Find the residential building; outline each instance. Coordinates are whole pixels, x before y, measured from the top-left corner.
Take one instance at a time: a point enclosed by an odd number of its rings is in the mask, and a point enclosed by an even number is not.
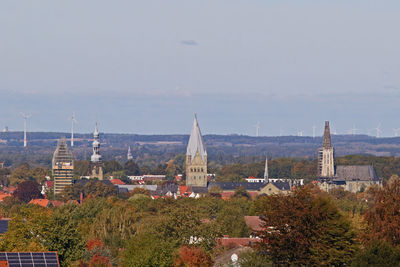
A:
[[[52,171],[54,179],[54,194],[58,194],[67,186],[72,185],[73,176],[74,168],[74,161],[72,152],[68,148],[67,142],[65,138],[63,138],[58,141],[57,147],[54,153],[52,161]]]
[[[190,186],[207,187],[207,154],[201,133],[196,114],[194,116],[194,120],[192,129],[187,148],[186,157],[186,185]]]

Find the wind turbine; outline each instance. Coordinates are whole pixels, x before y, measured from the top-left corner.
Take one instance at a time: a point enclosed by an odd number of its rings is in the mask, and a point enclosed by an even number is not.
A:
[[[31,115],[30,114],[26,114],[21,112],[21,114],[24,119],[24,147],[27,147],[27,119],[31,117]]]
[[[395,128],[394,130],[393,128],[394,134],[394,135],[396,138],[399,134],[400,128]]]
[[[71,118],[70,119],[72,124],[71,127],[71,147],[75,146],[74,145],[74,123],[77,123],[75,116],[75,113],[73,113]]]
[[[315,138],[316,134],[316,126],[314,125],[312,126],[313,134],[313,138]]]
[[[259,137],[260,121],[259,123],[258,121],[256,125],[254,125],[256,128],[256,137]]]
[[[300,137],[304,136],[303,135],[303,131],[302,130],[298,130],[297,135]]]
[[[357,130],[358,130],[355,126],[354,124],[353,126],[350,130],[349,128],[349,133],[354,136],[355,135],[356,135]]]
[[[381,129],[380,128],[381,126],[380,122],[377,127],[372,129],[376,130],[376,138],[379,138],[381,133],[382,133]]]

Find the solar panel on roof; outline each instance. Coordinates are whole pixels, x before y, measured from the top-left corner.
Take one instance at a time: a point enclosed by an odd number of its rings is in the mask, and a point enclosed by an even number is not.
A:
[[[7,261],[9,266],[10,267],[59,267],[58,257],[56,252],[0,252],[0,260]]]
[[[0,220],[0,234],[5,234],[3,233],[7,232],[8,228],[8,224],[9,220]]]

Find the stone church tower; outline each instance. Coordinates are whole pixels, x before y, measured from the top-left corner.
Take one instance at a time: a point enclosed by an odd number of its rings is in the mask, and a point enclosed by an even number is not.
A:
[[[333,177],[335,173],[334,168],[334,150],[331,144],[331,137],[330,132],[329,121],[325,121],[325,127],[323,139],[323,144],[322,148],[319,149],[318,154],[318,166],[319,176],[322,177],[327,177],[325,178]]]
[[[99,154],[100,144],[99,133],[97,123],[96,124],[96,125],[94,133],[94,140],[92,145],[93,149],[93,152],[89,166],[89,174],[91,179],[96,179],[103,180],[103,166],[100,153]]]
[[[194,119],[193,126],[187,148],[186,157],[186,185],[190,186],[207,187],[207,154],[197,119],[196,113]]]

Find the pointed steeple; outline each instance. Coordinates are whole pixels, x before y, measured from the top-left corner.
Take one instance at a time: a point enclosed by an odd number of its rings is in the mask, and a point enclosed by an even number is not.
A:
[[[192,159],[193,159],[197,152],[199,153],[204,162],[204,158],[207,154],[204,144],[199,125],[197,120],[197,116],[195,112],[194,116],[194,120],[192,129],[188,144],[187,149],[186,155],[190,155]]]
[[[331,137],[330,132],[329,121],[325,121],[325,127],[323,139],[323,146],[324,148],[328,148],[332,147],[331,142]]]
[[[131,152],[131,148],[129,145],[128,149],[127,158],[128,161],[133,159],[133,157]]]
[[[98,124],[97,122],[96,122],[94,134],[95,139],[97,138],[95,137],[99,137]]]
[[[266,157],[265,163],[264,178],[265,180],[269,179],[268,164],[268,157]]]

